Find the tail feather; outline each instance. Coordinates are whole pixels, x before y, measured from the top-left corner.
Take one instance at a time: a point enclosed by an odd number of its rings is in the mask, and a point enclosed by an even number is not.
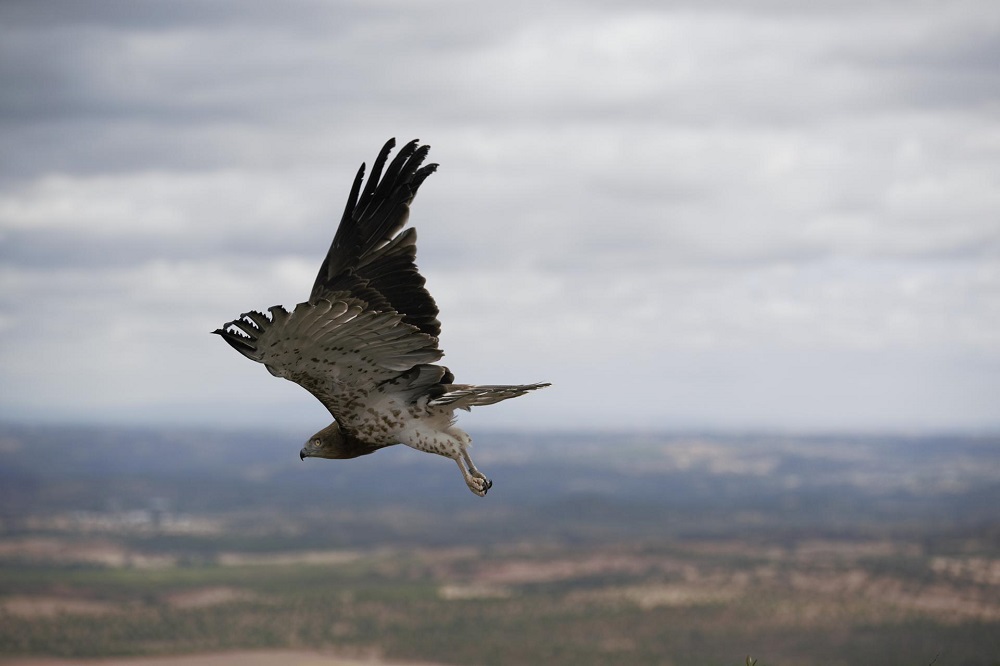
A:
[[[447,385],[445,393],[431,400],[428,404],[432,406],[451,405],[455,407],[467,410],[472,407],[490,405],[504,400],[521,396],[531,391],[543,388],[552,385],[549,383],[536,383],[524,385]]]

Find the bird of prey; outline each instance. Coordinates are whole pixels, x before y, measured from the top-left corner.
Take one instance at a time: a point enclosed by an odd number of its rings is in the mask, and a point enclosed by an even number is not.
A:
[[[470,436],[455,425],[455,410],[493,404],[550,385],[546,382],[521,385],[458,385],[448,368],[435,364],[444,354],[437,344],[440,331],[439,310],[416,266],[416,232],[412,227],[404,230],[411,202],[422,182],[438,168],[436,164],[423,165],[430,147],[412,140],[384,168],[396,141],[390,139],[382,148],[364,184],[365,164],[361,165],[350,192],[342,220],[316,278],[309,299],[290,312],[278,305],[268,308],[269,316],[253,310],[213,331],[243,355],[264,365],[271,374],[293,381],[312,393],[330,412],[334,422],[311,437],[300,451],[300,458],[350,459],[399,443],[456,460],[469,490],[483,497],[493,484],[474,464],[469,454]]]

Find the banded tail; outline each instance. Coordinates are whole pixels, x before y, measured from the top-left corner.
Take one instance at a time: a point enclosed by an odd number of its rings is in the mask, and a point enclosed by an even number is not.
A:
[[[525,385],[449,385],[445,393],[429,401],[430,406],[452,405],[456,408],[468,410],[474,406],[483,406],[493,404],[504,400],[521,396],[531,391],[543,388],[552,385],[549,383],[536,383]]]

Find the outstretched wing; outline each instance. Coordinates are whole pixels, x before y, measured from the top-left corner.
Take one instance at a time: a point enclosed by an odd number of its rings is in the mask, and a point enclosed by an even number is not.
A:
[[[270,317],[258,312],[245,313],[216,332],[222,335],[231,346],[248,358],[264,364],[272,374],[298,383],[315,395],[337,419],[360,409],[355,403],[378,384],[395,378],[421,364],[433,363],[442,357],[436,339],[403,322],[401,315],[393,312],[376,312],[359,301],[340,300],[332,302],[321,299],[315,302],[301,303],[291,313],[279,306],[269,308]]]
[[[246,313],[215,331],[242,354],[265,365],[272,374],[294,381],[313,393],[338,419],[360,408],[357,401],[377,384],[394,379],[418,366],[440,360],[438,309],[415,265],[416,235],[412,228],[401,232],[409,213],[409,206],[422,182],[436,169],[436,164],[422,165],[430,148],[411,141],[384,167],[395,141],[391,138],[380,151],[363,191],[365,164],[357,172],[339,228],[319,271],[308,302],[300,304],[290,313],[278,305],[269,309],[270,317],[258,312]],[[430,377],[436,373],[416,373],[413,377]],[[444,369],[441,380],[452,381]]]
[[[412,228],[400,233],[408,218],[410,205],[420,185],[437,167],[436,163],[422,166],[430,146],[420,146],[416,140],[405,145],[391,162],[382,176],[382,170],[396,140],[390,139],[379,153],[363,191],[361,187],[366,165],[361,165],[352,187],[340,225],[317,275],[310,298],[311,302],[320,299],[334,300],[347,294],[364,301],[373,309],[395,311],[403,316],[403,321],[434,337],[440,334],[437,305],[425,287],[425,280],[419,273],[415,264],[416,248],[416,232]]]

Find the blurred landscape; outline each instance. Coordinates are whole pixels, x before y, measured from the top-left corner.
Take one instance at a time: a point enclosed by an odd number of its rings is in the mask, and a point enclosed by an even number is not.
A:
[[[346,660],[468,664],[743,664],[749,654],[762,666],[859,664],[965,666],[1000,664],[1000,437],[662,433],[479,433],[473,452],[478,465],[496,484],[485,500],[469,494],[454,463],[399,446],[356,461],[299,461],[297,452],[307,434],[176,429],[0,425],[0,659],[189,655],[217,653],[276,655],[272,663],[289,663],[288,650],[335,654]]]

